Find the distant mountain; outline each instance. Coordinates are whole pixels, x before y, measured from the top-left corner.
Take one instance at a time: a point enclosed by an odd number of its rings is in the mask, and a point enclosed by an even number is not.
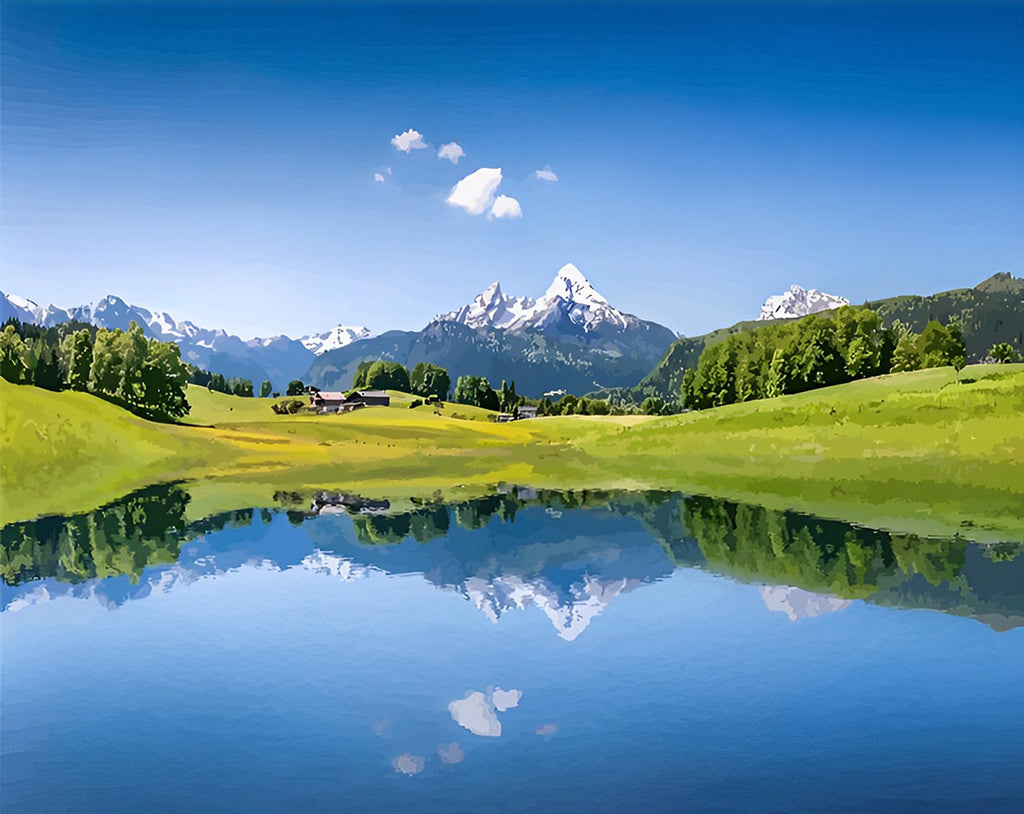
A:
[[[270,380],[276,389],[283,390],[290,380],[302,377],[316,355],[300,341],[283,336],[245,340],[224,331],[201,328],[189,321],[177,321],[165,312],[154,312],[138,306],[128,304],[116,296],[108,296],[96,303],[67,309],[52,305],[42,306],[17,295],[7,295],[0,292],[0,322],[12,317],[24,322],[48,327],[72,320],[83,322],[109,329],[127,330],[131,321],[136,321],[147,336],[178,344],[184,361],[229,377],[250,378],[257,388],[262,380]]]
[[[349,387],[358,362],[377,359],[396,360],[410,367],[422,361],[447,368],[454,382],[459,375],[484,375],[495,383],[501,379],[514,380],[520,394],[535,396],[556,388],[579,393],[602,387],[624,386],[634,381],[654,364],[676,337],[668,328],[619,311],[600,295],[573,264],[561,268],[543,296],[537,299],[505,295],[496,281],[466,306],[438,316],[420,332],[392,331],[321,354],[307,373],[309,382],[324,389]]]
[[[758,320],[767,320],[797,318],[823,311],[838,308],[844,305],[849,305],[849,300],[841,296],[824,293],[814,289],[805,289],[797,285],[792,285],[785,293],[768,297],[761,309]]]
[[[332,330],[326,332],[303,337],[299,339],[303,346],[318,356],[328,351],[344,347],[358,340],[369,338],[374,335],[365,327],[355,327],[339,325]]]
[[[1007,342],[1019,352],[1024,351],[1024,280],[1005,273],[999,273],[983,281],[973,288],[951,290],[927,296],[909,295],[871,301],[865,304],[879,313],[887,326],[898,322],[919,333],[932,319],[946,324],[955,319],[962,326],[969,363],[980,362],[994,343]],[[695,368],[705,347],[727,339],[732,334],[752,330],[762,326],[764,321],[745,321],[701,336],[678,338],[669,348],[657,365],[633,387],[613,392],[617,399],[639,402],[650,395],[670,400],[678,398],[684,370]]]
[[[493,283],[469,304],[455,311],[436,317],[434,321],[456,322],[472,328],[492,327],[520,333],[554,328],[563,332],[566,321],[586,332],[596,332],[606,325],[622,331],[635,326],[641,321],[612,307],[605,298],[596,291],[575,265],[570,263],[560,269],[545,294],[538,301],[528,297],[504,296],[497,281]]]

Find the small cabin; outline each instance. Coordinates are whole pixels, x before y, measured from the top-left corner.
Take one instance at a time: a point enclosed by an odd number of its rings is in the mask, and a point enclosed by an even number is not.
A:
[[[536,418],[538,409],[536,406],[521,406],[516,408],[515,415],[516,420]]]
[[[386,391],[380,390],[374,391],[357,391],[353,393],[347,398],[345,403],[353,406],[357,405],[366,406],[381,406],[386,407],[390,406],[390,397]]]
[[[311,395],[311,405],[318,413],[325,414],[347,412],[370,406],[382,406],[386,407],[390,405],[390,398],[385,391],[355,391],[347,396],[341,392],[319,391]]]
[[[311,406],[321,413],[334,413],[341,412],[345,404],[346,398],[343,392],[318,391],[311,394]]]

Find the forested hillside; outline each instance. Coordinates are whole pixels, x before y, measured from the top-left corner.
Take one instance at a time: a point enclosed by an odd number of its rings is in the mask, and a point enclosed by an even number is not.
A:
[[[1007,343],[1018,353],[1024,353],[1024,279],[1014,277],[1008,273],[999,273],[987,279],[973,288],[952,290],[928,296],[907,295],[868,302],[866,306],[878,313],[887,328],[898,324],[918,334],[933,320],[945,324],[955,322],[960,325],[968,363],[981,362],[995,343]],[[695,369],[704,349],[724,341],[730,337],[773,323],[764,321],[746,321],[696,337],[686,337],[676,340],[656,366],[636,386],[599,393],[620,401],[639,403],[650,396],[674,401],[679,397],[685,371]]]

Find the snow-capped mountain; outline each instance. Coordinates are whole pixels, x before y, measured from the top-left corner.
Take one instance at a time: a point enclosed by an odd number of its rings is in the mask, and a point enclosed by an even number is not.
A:
[[[202,328],[189,321],[178,321],[165,312],[158,312],[127,303],[112,294],[95,303],[68,308],[51,305],[43,306],[18,295],[0,293],[0,322],[12,317],[24,322],[48,327],[74,320],[109,329],[127,330],[134,320],[148,337],[178,344],[184,361],[229,377],[250,378],[257,387],[262,380],[270,380],[276,389],[282,389],[290,380],[304,375],[315,356],[302,342],[282,336],[244,340],[223,330]]]
[[[812,618],[828,613],[840,611],[851,605],[851,600],[810,592],[797,587],[777,585],[778,586],[763,586],[760,591],[767,610],[785,613],[793,622],[803,618]]]
[[[588,334],[603,325],[622,330],[639,325],[641,321],[614,308],[590,283],[574,264],[570,263],[561,268],[543,296],[538,299],[505,295],[496,281],[470,303],[457,310],[437,316],[433,322],[456,322],[472,328],[490,327],[519,332],[542,329],[562,325],[566,320]]]
[[[333,330],[303,337],[299,340],[303,346],[318,356],[328,351],[344,347],[358,340],[369,338],[374,335],[365,327],[358,327],[338,325]]]
[[[566,641],[574,641],[605,608],[619,595],[646,584],[643,580],[623,578],[605,580],[586,574],[566,590],[562,590],[542,577],[527,581],[515,574],[499,576],[488,581],[477,577],[467,578],[459,591],[495,624],[503,614],[511,610],[520,610],[533,606],[538,607],[550,620],[558,636]]]
[[[560,268],[546,292],[539,298],[506,295],[496,281],[464,307],[437,316],[422,331],[391,331],[324,352],[315,359],[305,380],[324,390],[350,387],[359,362],[380,359],[395,360],[411,368],[422,361],[446,368],[453,382],[463,375],[485,376],[494,383],[504,378],[515,382],[519,393],[531,396],[558,389],[579,393],[635,384],[654,366],[677,336],[666,327],[625,313],[612,306],[572,263]]]
[[[805,289],[797,285],[793,285],[784,293],[768,297],[761,309],[758,320],[796,318],[850,304],[848,299],[840,296],[821,292],[815,289]]]

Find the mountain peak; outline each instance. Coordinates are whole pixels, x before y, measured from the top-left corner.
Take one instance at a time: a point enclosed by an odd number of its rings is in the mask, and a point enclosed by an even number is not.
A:
[[[1002,293],[1006,292],[1011,293],[1024,292],[1024,279],[1014,277],[1008,272],[1001,272],[993,275],[975,286],[976,290],[988,293]]]
[[[594,305],[608,305],[607,300],[597,292],[578,268],[573,263],[568,263],[559,270],[544,296],[548,301],[557,297],[570,302]]]
[[[813,289],[805,289],[798,285],[791,285],[785,293],[768,297],[761,309],[758,320],[797,318],[822,311],[834,309],[849,304],[849,300],[841,296],[829,294]]]

